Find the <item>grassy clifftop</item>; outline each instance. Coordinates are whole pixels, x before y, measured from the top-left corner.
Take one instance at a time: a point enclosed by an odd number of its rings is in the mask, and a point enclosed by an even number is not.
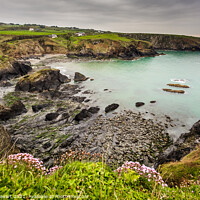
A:
[[[200,49],[200,38],[196,37],[181,35],[160,34],[155,34],[141,33],[133,33],[129,34],[122,34],[120,35],[128,38],[131,39],[143,40],[146,41],[151,42],[154,48],[164,50],[186,50],[199,51]]]

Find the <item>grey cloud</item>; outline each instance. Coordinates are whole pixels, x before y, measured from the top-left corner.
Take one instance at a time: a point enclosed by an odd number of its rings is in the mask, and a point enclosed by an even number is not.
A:
[[[200,34],[200,21],[199,23],[200,15],[200,0],[33,0],[0,0],[1,5],[0,10],[0,20],[5,22],[28,23],[37,23],[50,25],[69,26],[74,26],[86,28],[94,28],[106,30],[125,32],[160,32],[183,34]]]

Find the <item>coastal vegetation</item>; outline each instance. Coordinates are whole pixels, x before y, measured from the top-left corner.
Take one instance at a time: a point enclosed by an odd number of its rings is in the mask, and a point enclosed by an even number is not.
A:
[[[151,199],[153,200],[164,199],[168,200],[173,199],[183,199],[198,199],[200,190],[199,185],[195,184],[194,183],[186,187],[169,187],[165,184],[160,175],[152,168],[147,167],[136,162],[128,162],[116,170],[113,170],[104,163],[103,159],[98,161],[99,155],[91,155],[85,152],[70,152],[69,154],[65,154],[61,164],[48,169],[44,167],[42,162],[38,159],[27,153],[22,153],[8,156],[7,160],[2,160],[0,167],[0,192],[2,196],[13,198],[33,198],[37,196],[41,199],[50,198],[59,199],[59,198],[102,199]]]
[[[124,110],[123,113],[106,114],[118,109],[121,105],[114,103],[102,108],[84,104],[92,100],[84,96],[78,96],[79,92],[83,94],[92,94],[93,91],[86,90],[82,93],[82,81],[97,80],[92,77],[88,77],[76,71],[74,77],[68,77],[61,74],[59,69],[52,69],[43,61],[32,69],[30,61],[21,61],[31,58],[39,59],[44,54],[65,54],[67,59],[107,59],[113,58],[125,60],[131,60],[141,57],[149,57],[159,55],[154,48],[186,50],[199,50],[199,39],[194,37],[153,34],[125,34],[105,32],[87,29],[83,30],[75,28],[48,27],[43,25],[11,25],[1,24],[0,29],[0,83],[3,91],[5,91],[0,107],[0,195],[11,198],[23,198],[28,199],[38,195],[41,200],[50,196],[55,199],[64,198],[109,199],[164,199],[168,200],[177,199],[198,199],[200,192],[200,148],[195,146],[199,143],[200,121],[196,122],[188,133],[182,134],[177,141],[173,142],[167,130],[168,127],[173,127],[172,119],[166,115],[163,122],[144,117],[143,113]],[[184,93],[184,90],[163,89],[164,91],[176,93]],[[168,86],[187,88],[190,86],[177,84],[168,84]],[[135,107],[146,106],[146,102],[136,102]],[[12,93],[5,90],[12,85]],[[84,36],[76,36],[80,32],[84,32]],[[157,99],[149,103],[156,105]],[[49,37],[53,34],[57,34],[55,38]],[[100,110],[105,115],[99,115]],[[111,89],[103,89],[108,92]]]

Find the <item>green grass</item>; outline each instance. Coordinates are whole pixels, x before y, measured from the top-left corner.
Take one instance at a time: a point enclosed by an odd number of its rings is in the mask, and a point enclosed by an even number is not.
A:
[[[0,35],[18,35],[16,36],[24,35],[33,36],[48,35],[55,34],[59,35],[66,34],[66,32],[53,31],[47,32],[42,32],[26,31],[0,31]]]
[[[131,42],[132,40],[133,39],[129,39],[125,37],[121,37],[116,34],[101,34],[97,35],[91,35],[76,37],[72,37],[72,42],[73,40],[76,45],[79,41],[84,40],[95,40],[106,39],[116,41]]]
[[[71,198],[80,199],[93,199],[102,200],[106,199],[110,200],[114,199],[147,200],[161,199],[170,200],[174,199],[177,200],[198,199],[200,190],[199,186],[192,186],[185,188],[164,188],[150,184],[147,180],[143,179],[133,171],[131,171],[126,174],[125,173],[119,176],[114,172],[105,164],[102,162],[85,162],[73,161],[66,164],[60,169],[52,175],[45,176],[39,174],[39,171],[32,171],[28,165],[16,163],[14,165],[5,163],[0,165],[0,194],[5,197],[8,195],[15,195],[27,197],[32,195],[32,200],[34,195],[40,195],[40,199],[50,198],[51,194],[55,199],[59,199],[63,195],[68,196],[67,200]]]
[[[182,159],[181,161],[177,162],[172,162],[164,164],[160,167],[160,171],[162,175],[164,180],[170,185],[172,186],[175,185],[182,185],[185,183],[195,182],[199,180],[200,178],[200,147],[199,147],[194,151],[193,151]]]

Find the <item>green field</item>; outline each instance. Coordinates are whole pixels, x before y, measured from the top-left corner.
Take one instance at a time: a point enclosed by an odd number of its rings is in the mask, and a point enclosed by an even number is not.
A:
[[[125,37],[121,37],[116,34],[100,34],[98,35],[91,35],[76,37],[74,37],[71,39],[75,42],[73,43],[77,43],[81,40],[90,40],[88,39],[92,40],[107,39],[115,41],[131,42],[132,40],[133,39],[129,39]]]
[[[39,32],[25,31],[0,31],[0,35],[19,35],[17,36],[24,35],[48,35],[55,34],[60,35],[68,33],[69,32],[60,32],[56,31],[48,32]]]

